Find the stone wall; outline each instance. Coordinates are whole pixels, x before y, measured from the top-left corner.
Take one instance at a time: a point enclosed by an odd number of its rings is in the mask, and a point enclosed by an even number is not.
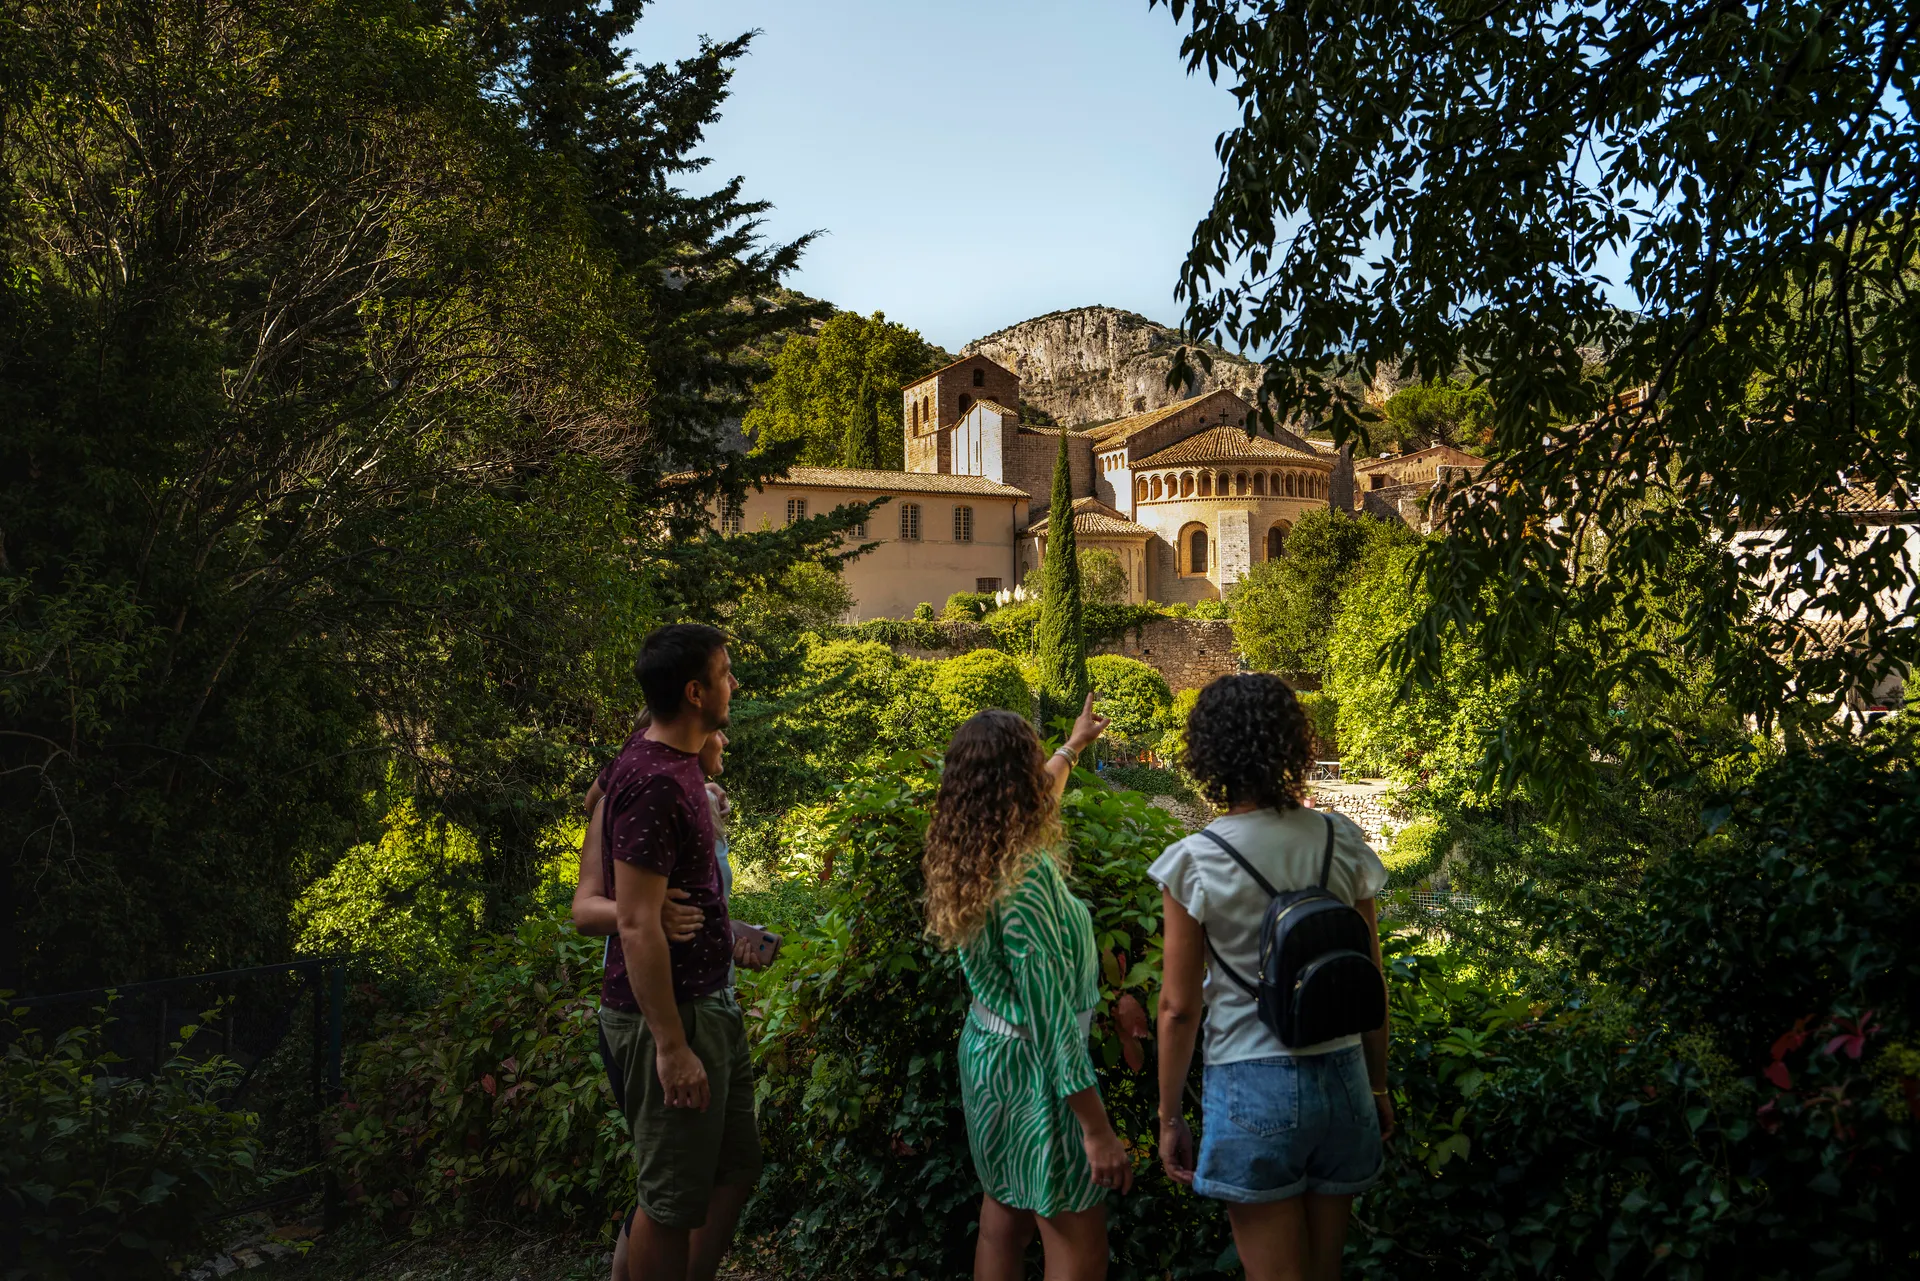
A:
[[[1142,661],[1162,673],[1174,691],[1201,688],[1219,676],[1242,670],[1235,650],[1232,626],[1229,621],[1185,618],[1159,618],[1129,631],[1117,641],[1090,648],[1089,653],[1117,654]]]
[[[1216,677],[1241,671],[1230,621],[1186,618],[1158,618],[1128,631],[1119,640],[1090,647],[1089,654],[1116,654],[1142,661],[1161,673],[1174,691],[1201,688]],[[902,656],[921,659],[944,659],[976,649],[994,647],[994,636],[984,625],[976,623],[941,622],[934,624],[947,641],[938,650],[903,644],[892,646]]]

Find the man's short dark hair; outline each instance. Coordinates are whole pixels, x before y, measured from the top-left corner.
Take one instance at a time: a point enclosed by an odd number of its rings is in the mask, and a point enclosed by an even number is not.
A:
[[[685,692],[688,681],[707,680],[713,655],[727,644],[727,638],[719,629],[703,624],[670,624],[656,629],[645,638],[635,665],[635,672],[647,707],[655,721],[671,721],[679,715],[685,702]]]

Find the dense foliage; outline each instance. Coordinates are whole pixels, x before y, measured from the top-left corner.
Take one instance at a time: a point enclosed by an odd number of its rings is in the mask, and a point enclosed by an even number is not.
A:
[[[1473,450],[1489,443],[1492,429],[1492,402],[1485,388],[1454,378],[1431,380],[1398,390],[1380,406],[1381,422],[1368,428],[1369,443],[1377,449],[1418,450],[1437,445],[1450,445]]]
[[[516,918],[547,854],[545,832],[578,801],[591,745],[618,742],[638,701],[625,672],[639,635],[655,621],[693,615],[733,620],[739,601],[780,594],[796,561],[833,562],[852,512],[729,540],[701,533],[692,511],[776,463],[716,451],[720,423],[742,409],[757,345],[812,313],[767,303],[800,246],[762,246],[737,181],[698,197],[679,190],[746,43],[707,45],[677,64],[637,66],[624,51],[636,5],[417,6],[405,0],[95,5],[47,0],[0,19],[0,254],[0,531],[0,857],[5,879],[0,980],[39,991],[283,958],[294,897],[405,799],[472,834],[485,920],[496,928]],[[776,644],[736,656],[763,693],[795,658]]]
[[[901,388],[944,364],[947,356],[910,328],[887,321],[881,312],[868,319],[845,311],[830,317],[816,333],[792,333],[772,362],[771,372],[758,388],[742,426],[759,449],[784,442],[799,442],[798,463],[814,466],[904,469],[904,433]]]
[[[1281,556],[1260,561],[1232,590],[1228,598],[1236,642],[1250,664],[1261,670],[1322,674],[1327,669],[1327,644],[1337,606],[1365,557],[1376,547],[1416,543],[1418,539],[1405,525],[1322,507],[1303,514],[1287,534]]]
[[[1121,749],[1154,747],[1171,724],[1173,696],[1166,679],[1156,670],[1143,662],[1117,655],[1093,655],[1086,660],[1091,688],[1096,692],[1096,707],[1112,721],[1109,733]]]
[[[256,1187],[261,1175],[255,1116],[223,1106],[243,1078],[241,1066],[226,1058],[183,1053],[203,1029],[198,1023],[183,1026],[164,1061],[148,1079],[128,1077],[123,1060],[108,1048],[111,1005],[100,1022],[68,1030],[48,1041],[22,1009],[0,1015],[0,1278],[10,1281],[107,1281],[119,1278],[164,1278],[173,1275],[170,1263],[184,1251],[211,1243],[214,1212]]]
[[[1681,678],[1634,641],[1646,627],[1665,627],[1737,715],[1817,726],[1849,695],[1920,661],[1903,559],[1912,554],[1900,528],[1862,523],[1860,510],[1912,508],[1920,460],[1920,83],[1910,7],[1887,0],[1839,3],[1604,0],[1578,8],[1537,0],[1464,16],[1438,5],[1288,4],[1278,0],[1169,0],[1190,65],[1231,84],[1242,111],[1218,145],[1224,171],[1181,274],[1189,331],[1264,359],[1263,412],[1315,414],[1345,441],[1360,427],[1356,381],[1382,362],[1423,380],[1466,370],[1491,399],[1493,470],[1444,504],[1449,536],[1422,557],[1432,596],[1396,658],[1424,681],[1437,678],[1456,629],[1483,619],[1470,638],[1491,668],[1521,682],[1509,737],[1483,745],[1561,809],[1597,787],[1609,760],[1653,776],[1673,768],[1684,726],[1561,715],[1562,694],[1603,704],[1623,685],[1670,695]],[[1846,622],[1864,643],[1826,644],[1817,624]],[[1616,309],[1616,281],[1636,302],[1632,313]]]

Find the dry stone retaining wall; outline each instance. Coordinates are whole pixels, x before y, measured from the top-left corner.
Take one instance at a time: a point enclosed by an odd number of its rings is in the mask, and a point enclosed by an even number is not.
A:
[[[1089,653],[1115,654],[1139,660],[1160,671],[1174,691],[1201,688],[1219,676],[1242,670],[1235,648],[1232,626],[1228,620],[1181,618],[1158,618],[1128,631],[1119,640],[1090,648]]]

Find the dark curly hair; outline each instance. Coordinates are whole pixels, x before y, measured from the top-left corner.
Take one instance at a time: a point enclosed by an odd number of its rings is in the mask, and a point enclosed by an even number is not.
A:
[[[1300,806],[1315,753],[1314,732],[1307,714],[1286,682],[1270,673],[1222,676],[1204,687],[1187,719],[1182,764],[1207,798],[1223,808],[1247,801],[1263,808],[1290,809]]]
[[[929,934],[947,948],[962,945],[979,933],[994,905],[1017,886],[1041,851],[1060,839],[1058,806],[1047,774],[1041,742],[1032,726],[1020,716],[1004,710],[987,710],[973,716],[956,731],[945,755],[942,777],[925,839],[922,866],[926,884],[926,914]]]

